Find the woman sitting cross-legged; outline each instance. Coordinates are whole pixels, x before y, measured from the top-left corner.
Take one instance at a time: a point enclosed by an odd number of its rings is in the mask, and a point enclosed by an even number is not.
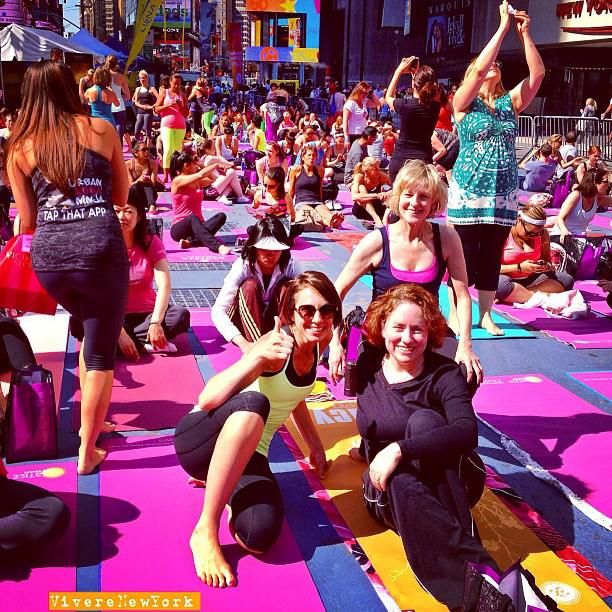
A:
[[[248,229],[248,238],[241,252],[242,258],[235,261],[225,280],[211,312],[213,323],[224,338],[239,347],[243,353],[247,352],[261,336],[272,329],[274,322],[274,317],[278,315],[282,296],[287,283],[300,273],[299,265],[292,259],[290,251],[290,240],[281,221],[273,217],[266,217]]]
[[[330,280],[321,272],[305,272],[288,285],[273,330],[262,336],[238,362],[209,380],[199,398],[198,405],[177,425],[174,442],[180,464],[192,477],[207,481],[204,507],[190,540],[197,575],[208,585],[218,587],[235,586],[236,579],[222,552],[218,534],[221,517],[225,505],[229,504],[229,526],[236,542],[251,553],[260,554],[270,549],[281,532],[283,516],[282,495],[268,463],[268,449],[272,436],[289,415],[310,448],[310,462],[323,478],[330,464],[304,401],[314,386],[319,358],[327,347],[334,325],[339,325],[342,319],[340,300]]]
[[[205,193],[206,197],[215,199],[227,205],[232,205],[227,195],[233,193],[237,198],[237,203],[250,203],[250,199],[244,195],[242,189],[239,178],[234,167],[234,163],[222,157],[214,155],[214,145],[213,141],[206,138],[198,148],[198,152],[201,153],[200,162],[205,169],[214,164],[215,168],[208,176],[213,179],[212,185],[208,186]]]
[[[315,165],[316,157],[315,147],[305,146],[300,151],[300,164],[292,167],[289,174],[289,189],[287,195],[296,211],[296,218],[298,222],[311,222],[323,229],[328,228],[338,228],[345,218],[341,212],[332,212],[323,203],[322,186],[323,170]]]
[[[411,569],[425,589],[453,611],[462,605],[466,561],[495,568],[496,564],[480,543],[470,509],[479,499],[484,489],[485,473],[483,463],[474,452],[478,441],[477,425],[466,380],[457,364],[432,350],[442,345],[446,325],[434,297],[424,288],[411,284],[394,286],[368,307],[364,328],[367,341],[357,364],[357,427],[365,443],[365,455],[369,467],[364,474],[364,495],[366,507],[376,520],[399,533]]]
[[[358,219],[373,223],[375,227],[383,228],[383,219],[387,210],[385,202],[391,195],[391,191],[383,192],[384,185],[390,190],[391,183],[387,174],[380,169],[380,161],[372,157],[367,157],[355,166],[353,182],[351,188],[353,203],[352,213]]]
[[[139,184],[143,186],[147,201],[149,213],[154,214],[157,212],[156,203],[157,197],[157,193],[165,190],[164,186],[158,179],[158,165],[156,160],[150,158],[150,150],[144,142],[135,141],[131,148],[135,157],[125,162],[130,185]]]
[[[182,248],[189,248],[193,246],[204,246],[212,251],[221,255],[228,255],[232,249],[222,243],[214,236],[226,222],[226,215],[221,212],[214,215],[205,222],[201,211],[202,200],[202,189],[212,184],[211,176],[218,166],[214,163],[198,170],[198,163],[192,154],[175,152],[172,156],[170,168],[173,177],[171,185],[171,189],[174,217],[170,232],[172,239],[179,243]]]
[[[169,267],[164,246],[158,236],[150,234],[147,230],[146,211],[147,201],[142,184],[137,184],[130,189],[127,205],[114,207],[127,249],[130,266],[128,295],[124,321],[118,341],[118,347],[125,358],[137,361],[141,352],[176,352],[176,347],[170,341],[180,334],[186,332],[190,325],[190,313],[185,307],[169,306],[171,286]],[[82,338],[82,325],[77,319],[71,319],[70,326],[71,332],[78,340]],[[157,294],[153,288],[153,280],[157,288]]]
[[[497,301],[509,303],[526,303],[536,291],[544,293],[559,293],[571,289],[574,282],[572,276],[564,272],[555,272],[552,266],[549,235],[545,227],[548,215],[540,205],[528,205],[519,212],[517,221],[511,229],[503,250],[501,270],[497,292],[495,297]]]

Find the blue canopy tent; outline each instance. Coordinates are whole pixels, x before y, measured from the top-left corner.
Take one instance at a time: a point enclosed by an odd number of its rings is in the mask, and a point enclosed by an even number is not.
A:
[[[105,44],[94,37],[85,29],[81,29],[69,39],[79,45],[88,49],[99,55],[107,56],[110,55],[115,55],[119,59],[124,61],[127,60],[128,55]]]

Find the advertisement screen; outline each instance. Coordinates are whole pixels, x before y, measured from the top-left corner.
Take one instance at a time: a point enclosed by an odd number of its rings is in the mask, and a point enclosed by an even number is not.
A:
[[[153,21],[153,27],[160,28],[164,28],[164,13],[165,15],[165,28],[191,28],[191,0],[165,0],[161,6]]]
[[[468,53],[470,48],[471,27],[473,7],[473,0],[458,0],[454,3],[442,2],[433,2],[428,8],[425,55],[432,57],[441,56],[445,54]]]

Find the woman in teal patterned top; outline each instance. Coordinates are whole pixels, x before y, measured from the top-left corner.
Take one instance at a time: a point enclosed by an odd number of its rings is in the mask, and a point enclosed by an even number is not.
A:
[[[479,325],[492,335],[503,335],[503,331],[492,321],[491,310],[499,276],[503,246],[510,230],[516,219],[518,182],[515,142],[518,131],[517,115],[529,105],[535,96],[544,77],[545,67],[529,32],[530,17],[523,11],[517,11],[514,15],[516,29],[524,49],[530,75],[507,93],[501,82],[501,65],[496,59],[504,38],[509,29],[512,16],[508,12],[508,1],[504,0],[500,6],[500,26],[478,57],[468,66],[462,83],[453,98],[453,112],[460,140],[460,152],[454,167],[449,190],[448,219],[460,235],[466,261],[469,285],[475,285],[478,292],[480,316]],[[451,313],[451,326],[457,322]]]

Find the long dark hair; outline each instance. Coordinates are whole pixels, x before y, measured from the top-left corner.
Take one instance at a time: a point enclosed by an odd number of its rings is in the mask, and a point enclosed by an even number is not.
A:
[[[286,177],[284,169],[280,165],[275,167],[270,167],[266,172],[265,176],[274,181],[278,184],[277,191],[278,197],[285,197],[286,194],[285,189],[285,179]]]
[[[175,178],[178,174],[182,173],[183,169],[186,164],[191,163],[195,161],[195,157],[192,153],[185,151],[181,152],[175,151],[172,155],[170,163],[170,174],[172,178]]]
[[[151,244],[153,236],[149,233],[146,215],[146,211],[148,206],[147,199],[144,189],[144,184],[135,181],[130,187],[128,193],[127,203],[132,206],[137,210],[137,223],[134,232],[134,241],[143,251],[147,252]]]
[[[413,86],[419,97],[419,103],[428,109],[440,91],[436,80],[436,76],[434,71],[430,66],[424,65],[419,67],[413,79]]]
[[[254,245],[261,239],[271,237],[284,244],[291,247],[291,243],[284,226],[276,217],[268,216],[260,220],[254,225],[247,228],[248,237],[241,253],[243,260],[248,261],[251,272],[255,274],[255,269],[257,250]],[[281,256],[278,264],[281,271],[284,271],[291,257],[290,249],[286,249],[281,252]]]
[[[25,142],[30,140],[36,164],[45,178],[67,195],[71,192],[70,183],[74,184],[82,173],[85,161],[85,149],[79,144],[80,136],[75,116],[88,117],[81,104],[76,81],[70,69],[64,63],[47,60],[31,65],[26,71],[21,89],[22,105],[8,142],[8,153],[7,157],[9,165],[14,151],[21,151]]]
[[[586,172],[582,180],[575,189],[585,197],[589,198],[597,196],[598,192],[595,182],[595,177],[593,172]]]

